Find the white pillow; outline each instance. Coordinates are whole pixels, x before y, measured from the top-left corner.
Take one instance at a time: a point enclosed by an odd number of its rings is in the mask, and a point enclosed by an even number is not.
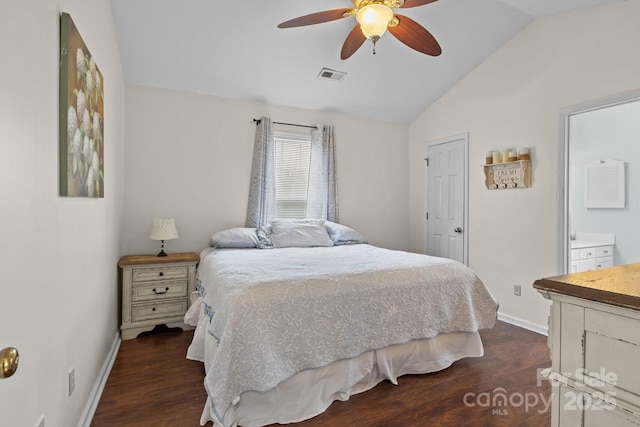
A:
[[[242,228],[238,227],[225,230],[214,233],[210,238],[209,245],[216,248],[256,248],[258,245],[258,239],[255,228]]]
[[[353,229],[347,226],[326,220],[325,224],[329,235],[335,245],[358,244],[366,244],[367,242],[366,238],[361,234]]]
[[[320,247],[333,246],[333,242],[329,236],[325,224],[325,220],[309,219],[300,220],[288,219],[274,219],[271,224],[272,232],[271,239],[274,248],[295,247]]]

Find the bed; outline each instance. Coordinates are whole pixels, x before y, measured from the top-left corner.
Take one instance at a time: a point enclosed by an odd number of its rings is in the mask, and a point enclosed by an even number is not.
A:
[[[184,320],[197,327],[186,357],[204,362],[207,399],[201,418],[201,426],[212,420],[215,427],[250,426],[297,422],[321,414],[334,400],[347,400],[351,395],[366,391],[385,379],[395,383],[400,375],[440,371],[461,358],[483,356],[483,349],[478,331],[495,326],[498,305],[476,274],[463,264],[446,259],[370,246],[361,235],[351,228],[320,220],[286,221],[275,220],[270,227],[259,229],[230,229],[213,235],[208,249],[202,251],[196,279],[197,294]]]

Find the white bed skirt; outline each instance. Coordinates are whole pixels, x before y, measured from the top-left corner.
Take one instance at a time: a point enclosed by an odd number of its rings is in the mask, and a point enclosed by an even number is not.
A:
[[[327,366],[303,371],[265,392],[248,391],[236,398],[233,405],[224,415],[223,419],[217,420],[213,413],[208,399],[199,422],[203,425],[212,420],[214,427],[233,427],[237,426],[254,427],[277,423],[284,424],[306,420],[322,413],[336,400],[346,401],[352,395],[366,391],[386,379],[397,385],[398,376],[409,374],[419,374],[438,371],[448,367],[457,360],[467,357],[482,357],[483,348],[479,333],[457,332],[446,334],[442,334],[430,339],[417,340],[364,353],[354,358],[335,362]],[[216,350],[215,341],[206,332],[206,316],[200,316],[193,342],[188,351],[187,358],[203,362],[206,370]]]

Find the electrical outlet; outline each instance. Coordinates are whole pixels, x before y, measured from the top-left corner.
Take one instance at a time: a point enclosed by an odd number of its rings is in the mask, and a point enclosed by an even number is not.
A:
[[[515,296],[521,296],[521,285],[514,285],[513,292]]]
[[[36,427],[45,427],[45,419],[43,414],[40,418],[40,419],[36,425]]]
[[[68,395],[71,396],[75,388],[75,368],[73,368],[69,371],[68,376]]]

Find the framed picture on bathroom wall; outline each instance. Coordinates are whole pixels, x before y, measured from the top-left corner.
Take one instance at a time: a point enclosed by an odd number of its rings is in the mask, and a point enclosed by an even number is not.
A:
[[[596,160],[584,166],[584,202],[586,208],[625,208],[625,165],[624,161],[609,159]]]
[[[104,194],[104,86],[103,77],[96,63],[69,14],[63,12],[60,16],[60,58],[59,91],[59,195],[65,196],[103,198]]]

